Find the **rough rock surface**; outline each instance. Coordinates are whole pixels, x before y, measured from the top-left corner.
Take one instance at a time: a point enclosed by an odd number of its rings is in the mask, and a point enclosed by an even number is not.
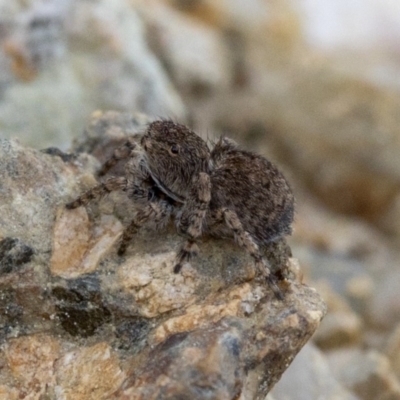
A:
[[[300,261],[303,277],[327,299],[328,313],[313,342],[322,348],[304,352],[288,370],[303,371],[307,387],[283,391],[274,400],[296,400],[302,395],[323,399],[340,392],[328,376],[325,359],[338,351],[364,350],[357,362],[342,363],[341,377],[356,376],[366,390],[360,395],[357,384],[346,387],[356,396],[369,398],[367,380],[378,371],[379,382],[399,381],[400,252],[399,137],[398,128],[400,7],[392,0],[355,2],[276,0],[115,0],[0,0],[0,137],[16,137],[37,147],[69,145],[71,136],[79,135],[89,113],[96,109],[138,110],[183,121],[182,97],[191,126],[203,137],[224,134],[278,162],[294,187],[297,200],[297,214],[289,246]],[[32,396],[55,397],[58,392],[39,383],[31,385],[31,373],[13,376],[4,351],[21,348],[10,337],[32,339],[30,361],[43,356],[33,348],[47,334],[59,342],[59,357],[103,343],[109,345],[111,370],[119,371],[128,379],[135,367],[126,365],[149,345],[158,346],[170,331],[181,336],[186,329],[206,329],[205,321],[232,318],[239,307],[234,297],[253,293],[249,260],[233,246],[204,238],[200,259],[184,267],[182,276],[171,278],[169,268],[180,242],[171,229],[158,242],[149,229],[138,236],[126,258],[116,258],[115,249],[121,229],[128,223],[133,203],[114,193],[98,204],[66,214],[61,206],[95,183],[94,172],[126,134],[136,134],[149,119],[145,116],[97,112],[68,155],[53,147],[38,155],[12,142],[1,142],[0,175],[0,336],[4,344],[0,360],[0,398],[17,399],[33,387]],[[121,387],[118,373],[105,391],[128,391],[132,381]],[[399,398],[383,384],[376,397]],[[91,377],[91,350],[80,353]],[[208,297],[215,290],[228,295],[221,303]],[[43,368],[36,374],[54,382],[56,375]],[[229,254],[228,260],[213,249],[216,245]],[[121,173],[121,165],[110,173]],[[244,265],[233,271],[231,265]]]
[[[115,250],[122,227],[129,219],[130,201],[121,194],[116,194],[84,209],[64,210],[65,203],[96,183],[94,172],[99,165],[97,158],[85,153],[63,153],[54,148],[43,152],[22,147],[17,142],[4,140],[1,144],[0,239],[0,258],[8,265],[0,272],[0,372],[0,394],[5,393],[8,398],[95,399],[107,398],[124,399],[188,398],[193,399],[263,399],[317,328],[326,311],[324,303],[315,290],[294,279],[286,290],[284,301],[277,300],[267,285],[254,279],[252,260],[231,241],[204,238],[200,244],[201,254],[190,264],[185,264],[181,274],[173,275],[173,261],[182,240],[171,227],[161,234],[145,228],[138,234],[124,257],[118,257]],[[125,127],[131,127],[130,134],[139,133],[143,118],[113,113],[95,113],[84,138],[74,148],[89,148],[102,159],[108,145],[120,141]],[[285,261],[296,277],[297,262],[281,253],[285,245],[265,250],[275,268]]]

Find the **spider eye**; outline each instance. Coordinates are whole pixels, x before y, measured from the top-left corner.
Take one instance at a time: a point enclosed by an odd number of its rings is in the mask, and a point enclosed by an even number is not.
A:
[[[174,144],[173,144],[170,149],[171,153],[176,154],[180,153],[179,152],[179,148],[178,145]]]

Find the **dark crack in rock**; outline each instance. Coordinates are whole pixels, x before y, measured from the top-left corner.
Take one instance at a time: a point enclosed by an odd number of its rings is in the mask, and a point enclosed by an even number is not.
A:
[[[149,319],[137,317],[132,319],[123,321],[116,327],[116,347],[120,349],[134,351],[142,345],[151,328],[151,324]]]
[[[11,288],[4,289],[0,288],[0,341],[2,341],[12,332],[15,327],[17,327],[21,319],[23,312],[23,308],[19,305],[17,300],[15,291]]]
[[[100,290],[99,283],[96,277],[90,276],[70,281],[67,288],[60,286],[53,287],[52,293],[56,299],[56,306],[57,316],[64,330],[73,336],[78,336],[85,337],[92,336],[99,327],[110,320],[111,314],[107,307],[103,303]]]
[[[17,269],[24,264],[30,262],[34,254],[34,250],[30,247],[25,244],[20,240],[16,238],[8,237],[0,241],[0,274],[5,274]]]

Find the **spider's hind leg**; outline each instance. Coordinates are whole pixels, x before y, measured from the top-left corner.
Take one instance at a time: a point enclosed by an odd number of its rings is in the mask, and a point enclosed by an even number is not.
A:
[[[233,210],[225,209],[221,209],[226,225],[232,230],[236,242],[248,252],[252,257],[254,259],[256,268],[259,275],[265,277],[269,285],[277,298],[283,301],[283,294],[277,283],[277,276],[273,275],[268,261],[263,257],[257,244],[253,238],[244,228],[237,214]]]
[[[158,201],[156,202],[152,202],[140,209],[139,209],[131,222],[125,229],[122,236],[119,247],[118,252],[119,256],[123,255],[132,240],[134,236],[140,228],[148,222],[152,222],[156,228],[161,228],[167,223],[171,216],[173,209],[171,205],[164,201]]]
[[[99,176],[103,176],[104,175],[115,165],[121,160],[128,158],[131,154],[133,150],[137,147],[137,145],[134,141],[133,138],[128,138],[128,140],[121,146],[115,149],[112,155],[102,166],[99,172]]]

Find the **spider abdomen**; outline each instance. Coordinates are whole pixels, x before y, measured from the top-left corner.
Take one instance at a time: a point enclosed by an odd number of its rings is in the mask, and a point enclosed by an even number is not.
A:
[[[228,208],[236,212],[245,230],[252,235],[259,244],[270,242],[291,233],[291,225],[293,221],[294,209],[294,198],[291,190],[285,178],[275,166],[266,159],[253,153],[236,149],[229,149],[222,157],[219,153],[219,159],[216,163],[211,175],[212,192],[210,206],[210,210],[217,210],[223,208]]]

